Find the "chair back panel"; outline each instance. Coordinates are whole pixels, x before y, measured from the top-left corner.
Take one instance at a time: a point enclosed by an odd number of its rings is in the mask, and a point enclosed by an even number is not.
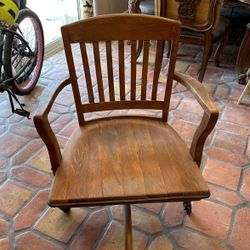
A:
[[[131,14],[116,14],[92,18],[67,25],[62,27],[62,33],[67,61],[78,115],[78,119],[82,120],[82,113],[107,110],[120,109],[159,109],[163,111],[163,120],[167,120],[168,111],[173,79],[180,28],[180,22],[164,18]],[[166,40],[172,42],[170,58],[168,64],[168,68],[164,93],[164,97],[160,100],[158,98],[158,85],[160,73],[162,66],[162,61],[164,46]],[[138,66],[136,62],[137,41],[144,40],[142,64]],[[79,64],[83,65],[84,74],[77,79],[77,73],[80,69]],[[75,57],[73,52],[79,48],[81,52],[81,60]],[[150,45],[150,41],[156,42],[156,49]],[[150,75],[152,79],[152,83],[148,83]],[[130,41],[130,46],[127,46],[127,41]],[[82,82],[84,82],[85,87],[81,87]],[[78,90],[83,90],[83,94]]]
[[[166,17],[177,20],[180,20],[182,24],[182,27],[190,28],[205,29],[210,29],[216,26],[219,23],[221,0],[188,0],[190,1],[184,0],[155,0],[155,7],[156,15],[160,15]]]

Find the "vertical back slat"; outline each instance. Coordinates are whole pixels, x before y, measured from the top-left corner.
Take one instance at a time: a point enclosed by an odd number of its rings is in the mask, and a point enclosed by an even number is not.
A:
[[[64,30],[63,35],[63,40],[66,57],[67,62],[68,66],[69,73],[73,91],[74,98],[75,100],[78,122],[80,126],[84,124],[84,118],[82,114],[82,112],[81,105],[82,105],[77,78],[76,73],[75,66],[73,58],[72,50],[70,42],[69,35],[67,31],[65,32]]]
[[[98,89],[99,98],[100,102],[104,102],[105,101],[104,94],[103,81],[102,77],[102,73],[100,59],[99,43],[97,42],[93,42],[94,56],[95,61],[96,77],[97,81]]]
[[[80,43],[81,54],[82,56],[83,66],[85,74],[86,83],[87,87],[88,97],[90,103],[93,103],[94,101],[93,87],[91,77],[88,58],[86,47],[86,44],[84,43]]]
[[[178,47],[178,42],[179,41],[175,40],[173,42],[172,40],[170,51],[171,51],[170,56],[169,64],[167,81],[166,85],[164,101],[164,107],[162,115],[162,120],[167,122],[170,103],[171,94],[172,90],[172,86],[174,77],[174,73],[175,69],[176,59]]]
[[[162,60],[164,49],[164,41],[157,41],[156,55],[155,60],[155,67],[153,79],[152,97],[151,98],[152,100],[156,100],[157,96],[158,82],[161,69],[162,64]]]
[[[136,98],[136,54],[137,48],[136,50],[137,43],[138,42],[134,40],[132,41],[131,42],[131,100],[135,100]]]
[[[141,93],[141,100],[146,100],[147,85],[148,69],[149,52],[149,48],[150,42],[148,41],[144,41],[143,52],[143,59],[142,72],[142,76]]]
[[[108,77],[109,91],[109,95],[110,101],[115,101],[114,86],[113,70],[112,53],[112,46],[111,41],[106,41],[106,50],[107,66]]]
[[[124,57],[124,41],[118,41],[118,45],[119,61],[119,73],[120,89],[120,100],[125,100],[125,74]]]

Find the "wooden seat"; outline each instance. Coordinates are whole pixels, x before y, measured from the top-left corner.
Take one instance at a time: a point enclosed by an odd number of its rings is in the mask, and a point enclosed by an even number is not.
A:
[[[159,17],[125,14],[115,14],[92,18],[67,25],[61,28],[70,77],[56,86],[51,85],[44,92],[34,120],[36,128],[47,147],[53,172],[55,176],[50,194],[49,205],[60,208],[66,212],[72,207],[119,204],[124,204],[126,236],[125,243],[126,249],[132,249],[132,229],[130,204],[137,203],[163,201],[183,201],[188,214],[191,213],[191,201],[198,200],[209,196],[209,190],[199,170],[203,148],[206,138],[214,127],[218,117],[218,111],[201,83],[191,77],[174,72],[180,28],[180,22]],[[200,124],[197,129],[189,150],[175,130],[167,123],[172,84],[174,79],[191,91],[204,110],[204,114]],[[62,155],[55,135],[52,130],[48,121],[48,114],[55,99],[62,89],[69,84],[71,84],[75,101],[79,126],[69,140]],[[162,63],[162,50],[165,40],[172,43],[166,84],[162,86],[164,95],[158,95],[158,84]],[[86,121],[85,113],[120,109],[119,116],[102,118]],[[161,115],[157,118],[137,116],[128,116],[127,109],[143,109],[159,110]],[[138,40],[144,40],[143,57],[143,63],[140,69],[136,62],[136,46]],[[76,69],[83,68],[85,80],[76,77]],[[78,65],[80,56],[73,53],[79,44],[79,52],[82,56],[82,65]],[[82,96],[79,90],[80,81],[85,87]],[[156,41],[156,50],[149,45],[151,40]],[[131,50],[125,48],[127,40],[131,41]],[[154,64],[150,63],[154,57]],[[149,79],[152,74],[153,78]]]
[[[116,204],[127,202],[133,203],[159,201],[179,201],[205,198],[209,196],[209,192],[207,187],[204,182],[200,172],[192,158],[185,144],[172,127],[160,120],[146,118],[126,117],[120,118],[108,118],[87,122],[84,127],[80,127],[74,134],[66,146],[60,166],[57,171],[51,193],[49,205],[54,206],[74,206],[74,203],[86,205]]]
[[[212,53],[212,45],[220,41],[215,53],[215,63],[218,67],[220,63],[220,55],[227,41],[227,33],[230,22],[227,18],[220,16],[221,0],[206,0],[194,1],[172,0],[131,0],[130,11],[135,13],[140,12],[147,14],[154,14],[173,19],[180,20],[182,25],[182,29],[180,39],[180,41],[184,43],[204,46],[201,63],[201,66],[198,75],[198,80],[202,82],[204,77],[208,61]],[[138,47],[137,57],[140,55],[142,47],[141,41]],[[156,4],[152,10],[154,2]]]

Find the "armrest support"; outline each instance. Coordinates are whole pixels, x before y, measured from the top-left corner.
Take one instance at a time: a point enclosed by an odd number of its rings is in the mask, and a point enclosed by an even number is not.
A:
[[[56,98],[62,89],[70,83],[70,79],[66,79],[58,85],[54,85],[47,87],[41,97],[39,105],[36,113],[33,119],[34,119],[34,123],[37,131],[39,135],[45,144],[48,150],[49,155],[53,173],[55,174],[56,171],[60,163],[62,157],[61,154],[59,145],[55,135],[49,123],[48,118],[48,114]]]
[[[217,108],[211,100],[207,91],[203,85],[197,80],[190,76],[183,74],[179,73],[175,73],[174,79],[181,84],[187,88],[194,96],[203,109],[204,111],[203,117],[200,124],[195,132],[192,142],[190,150],[190,154],[191,154],[195,162],[200,166],[202,155],[203,148],[207,137],[213,129],[218,119],[219,113]]]

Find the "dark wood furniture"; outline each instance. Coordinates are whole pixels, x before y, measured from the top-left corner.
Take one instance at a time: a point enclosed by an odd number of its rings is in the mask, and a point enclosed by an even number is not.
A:
[[[37,130],[47,147],[53,172],[55,176],[50,194],[49,205],[53,207],[58,207],[67,212],[71,207],[118,204],[124,204],[126,233],[126,249],[132,249],[132,232],[130,203],[183,201],[188,214],[191,213],[191,201],[209,197],[209,191],[199,169],[204,144],[207,137],[213,128],[218,118],[218,111],[202,84],[191,77],[174,72],[180,29],[180,22],[152,16],[124,14],[115,14],[86,19],[62,27],[62,34],[70,78],[66,80],[57,86],[50,86],[43,95],[34,121]],[[189,89],[204,110],[204,114],[195,134],[189,151],[184,142],[172,127],[167,123],[172,84],[174,79]],[[48,121],[48,114],[55,99],[61,90],[68,84],[72,86],[79,126],[68,142],[62,155],[55,135],[52,130]],[[161,111],[161,116],[157,118],[137,116],[132,117],[126,115],[97,119],[90,121],[86,121],[85,114],[91,112],[120,109],[155,109]],[[163,100],[157,94],[159,77],[162,61],[162,50],[165,40],[172,41],[168,71]],[[82,57],[88,100],[81,98],[76,71],[80,69],[75,63],[72,44],[79,44]],[[136,60],[136,45],[138,40],[143,40],[143,64],[141,68],[141,81],[138,76]],[[154,69],[153,83],[148,82],[149,56],[155,53]],[[126,40],[131,40],[131,51],[125,50]],[[156,50],[149,46],[151,40],[157,41]],[[128,63],[131,74],[124,74]],[[100,50],[105,51],[106,57],[101,57]],[[118,80],[115,76],[118,71]],[[106,64],[102,67],[101,62]]]
[[[151,14],[155,14],[164,17],[180,20],[182,25],[182,30],[180,38],[180,42],[204,46],[200,70],[198,76],[198,81],[203,81],[204,76],[209,58],[212,52],[212,45],[220,41],[220,43],[215,53],[215,62],[218,67],[220,63],[219,60],[220,54],[227,40],[227,31],[229,24],[229,20],[220,16],[219,12],[221,4],[221,0],[190,0],[192,1],[178,0],[130,0],[129,3],[129,12],[134,13],[141,13],[140,5],[145,8],[147,2],[151,7],[153,1],[155,4],[155,10],[151,11]],[[140,54],[141,46],[140,42],[139,47],[138,55]],[[150,14],[149,10],[147,14]]]

